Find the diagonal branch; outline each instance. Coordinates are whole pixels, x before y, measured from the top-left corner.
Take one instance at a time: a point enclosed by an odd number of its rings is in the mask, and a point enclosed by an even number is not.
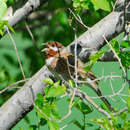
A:
[[[36,98],[37,93],[43,92],[43,87],[45,87],[45,85],[42,81],[51,75],[46,66],[42,68],[41,69],[41,70],[34,75],[30,80],[26,82],[24,86],[11,97],[0,109],[0,129],[3,130],[8,130],[10,129],[33,108],[33,104],[30,98],[31,90],[30,92],[29,86],[33,86],[32,87],[34,94],[34,98]],[[110,40],[119,34],[124,30],[124,20],[123,9],[119,9],[121,10],[116,10],[111,13],[83,34],[77,39],[79,41],[77,45],[77,47],[78,57],[84,61],[87,61],[89,56],[96,52],[102,47],[106,44],[106,43],[103,37],[102,37],[105,31],[105,36],[108,41]],[[29,12],[24,14],[23,15],[25,7],[24,5],[19,11],[20,12],[16,12],[14,16],[9,20],[11,26],[15,25],[16,24],[32,11],[33,11],[34,8],[29,7],[27,11]],[[73,43],[63,50],[64,51],[69,50],[74,53],[74,41]],[[124,6],[123,2],[125,1],[123,0],[119,0],[121,1],[120,5]],[[130,14],[127,14],[127,19],[130,20]],[[29,0],[26,4],[26,7],[28,7],[30,3],[29,4]],[[31,0],[32,1],[40,1],[38,0]],[[129,9],[130,7],[130,3],[128,7]],[[44,2],[46,1],[48,0],[44,0]],[[37,8],[39,5],[38,3]],[[16,18],[17,20],[14,19]]]

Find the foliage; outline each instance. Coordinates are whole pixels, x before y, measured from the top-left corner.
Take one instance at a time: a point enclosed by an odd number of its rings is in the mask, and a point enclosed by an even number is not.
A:
[[[54,82],[50,79],[46,79],[45,81],[44,79],[44,82],[49,84],[50,85],[44,88],[45,95],[44,97],[40,94],[37,95],[37,100],[35,102],[38,107],[44,114],[42,114],[35,106],[35,109],[38,114],[38,116],[39,116],[44,119],[45,119],[48,125],[51,130],[57,130],[59,129],[59,125],[55,120],[61,119],[60,118],[60,117],[57,111],[56,98],[58,96],[65,93],[66,89],[67,88],[63,85],[65,84],[60,85],[60,81],[59,81],[55,83],[52,83]],[[52,120],[49,120],[50,119]]]
[[[5,14],[7,9],[7,7],[6,2],[4,0],[0,0],[0,13],[1,11],[0,16],[0,21]]]
[[[0,0],[0,35],[3,36],[5,31],[5,26],[7,26],[13,33],[14,31],[14,29],[9,25],[7,20],[3,20],[4,15],[5,16],[7,8],[6,1],[7,0]]]
[[[83,69],[87,72],[88,72],[92,69],[93,65],[97,62],[106,51],[101,51],[103,50],[99,51],[93,55],[94,56],[89,57],[90,62],[89,65],[85,66]]]
[[[44,88],[45,95],[43,97],[43,95],[39,93],[35,102],[36,106],[35,105],[35,110],[37,113],[40,118],[41,116],[40,122],[43,126],[44,125],[48,124],[50,130],[59,130],[60,128],[59,124],[58,122],[62,119],[58,111],[57,101],[58,102],[60,100],[59,95],[61,95],[65,94],[66,90],[66,86],[64,84],[60,84],[60,81],[55,82],[55,83],[49,78],[48,78],[43,81],[43,82],[48,84],[49,85]],[[80,99],[75,99],[72,104],[72,107],[77,109],[82,113],[83,117],[88,114],[92,112],[93,110]],[[73,123],[77,126],[82,129],[85,128],[84,124],[79,123],[76,119],[71,122]],[[70,81],[69,81],[71,88],[72,86],[75,87],[71,84],[74,84]],[[70,101],[70,99],[68,100],[67,98],[67,101]],[[45,121],[44,122],[44,123],[41,122]],[[84,121],[85,123],[85,118]]]
[[[109,13],[110,13],[115,2],[115,0],[61,0],[53,0],[49,1],[34,12],[37,14],[43,12],[44,15],[34,19],[27,17],[27,22],[32,32],[37,45],[40,48],[42,48],[41,43],[49,41],[58,41],[64,44],[65,46],[72,42],[74,39],[75,32],[73,31],[73,27],[76,28],[76,32],[78,36],[82,34],[86,29],[81,26],[77,21],[72,13],[67,8],[71,8],[73,12],[76,16],[80,16],[81,19],[84,24],[90,27],[95,24]],[[14,49],[11,41],[8,35],[4,36],[5,26],[7,26],[13,33],[15,29],[15,33],[11,34],[15,41],[18,52],[26,77],[30,77],[40,69],[45,63],[45,59],[43,59],[37,51],[26,29],[24,21],[21,22],[15,26],[15,28],[10,27],[7,21],[2,18],[5,16],[7,10],[10,6],[14,6],[14,10],[21,7],[27,1],[13,0],[0,0],[0,34],[2,38],[0,42],[0,61],[1,59],[0,68],[0,90],[4,89],[9,85],[19,80],[23,79],[18,62],[16,57],[16,53]],[[39,124],[26,121],[29,130],[34,130],[40,127],[48,125],[51,130],[58,130],[64,124],[58,123],[55,120],[60,120],[62,116],[60,107],[67,107],[65,112],[69,111],[68,110],[68,103],[66,106],[62,106],[66,103],[70,102],[70,98],[59,98],[64,94],[66,90],[66,86],[59,81],[55,83],[50,79],[47,79],[43,82],[49,85],[44,88],[45,96],[38,94],[37,99],[35,103],[39,109],[35,108],[37,115],[40,119]],[[98,117],[99,112],[94,110],[89,104],[85,104],[82,100],[78,98],[74,98],[72,105],[72,115],[76,115],[73,119],[70,117],[67,121],[74,125],[78,128],[82,130],[89,129],[102,129],[98,126],[102,126],[105,129],[111,129],[111,127],[108,120],[101,115]],[[110,42],[113,48],[118,55],[121,60],[122,65],[128,70],[130,65],[130,55],[129,51],[130,45],[128,40],[119,42],[115,39]],[[130,122],[128,118],[129,112],[125,112],[114,117],[112,114],[111,116],[114,123],[114,128],[117,129],[130,128]],[[103,49],[94,55],[90,57],[90,61],[84,69],[87,72],[95,67],[96,72],[100,72],[100,68],[95,66],[95,65],[102,55],[108,51],[108,49],[106,50]],[[0,106],[13,95],[16,91],[16,89],[9,89],[0,95]],[[127,99],[123,99],[127,102],[128,110],[130,113],[130,98],[128,97]],[[73,88],[75,87],[74,82],[70,80],[69,85]],[[24,125],[22,123],[22,128],[17,125],[15,129],[23,129]],[[110,83],[103,85],[106,87]],[[20,84],[15,87],[23,85],[24,84]],[[46,117],[48,117],[54,120],[50,120]],[[111,70],[111,72],[115,72],[115,70]],[[100,105],[102,103],[96,102]],[[81,114],[77,116],[78,112]],[[109,67],[113,66],[112,63]],[[35,114],[31,117],[34,118]],[[119,65],[115,66],[118,68]],[[69,127],[69,123],[67,124]],[[64,99],[64,101],[61,100]]]
[[[109,121],[104,118],[100,118],[95,120],[91,120],[96,123],[97,123],[107,130],[111,130],[112,129],[117,130],[121,130],[125,128],[126,130],[130,129],[130,121],[127,113],[126,112],[119,114],[118,118],[117,116],[113,116],[112,114],[111,118],[112,117],[113,126],[111,126],[109,122],[107,122]],[[119,119],[120,119],[122,123],[119,123]]]
[[[130,66],[130,55],[129,50],[124,50],[123,52],[123,49],[130,48],[130,46],[129,41],[123,41],[120,46],[117,40],[112,40],[111,42],[113,43],[111,43],[113,48],[114,48],[115,52],[117,53],[121,60],[122,65],[127,68]]]
[[[111,11],[112,9],[112,2],[114,1],[110,0],[109,1],[107,0],[97,0],[99,1],[93,0],[74,0],[73,5],[73,7],[79,10],[81,10],[83,8],[87,10],[92,9],[92,5],[94,9],[95,7],[96,10],[101,9],[107,11]]]

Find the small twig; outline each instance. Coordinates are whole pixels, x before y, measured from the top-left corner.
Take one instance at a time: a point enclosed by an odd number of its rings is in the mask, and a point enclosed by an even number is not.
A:
[[[110,75],[106,76],[102,76],[93,80],[89,81],[90,82],[86,81],[78,80],[78,83],[90,83],[91,82],[92,83],[96,81],[98,81],[103,79],[107,79],[111,78],[109,79],[116,78],[123,78],[121,76],[115,75],[108,76]]]
[[[120,112],[113,113],[113,116],[117,116],[122,113],[126,111],[128,111],[128,107],[124,107],[124,108],[119,111]]]
[[[127,103],[125,99],[123,99],[120,95],[119,97],[124,104],[126,104]]]
[[[18,81],[8,86],[2,90],[1,89],[0,94],[4,92],[8,89],[14,87],[14,86],[19,84],[20,83],[28,81],[30,78],[27,79]]]
[[[112,91],[113,95],[115,95],[115,92],[112,85],[112,81],[110,79],[110,84]]]
[[[87,129],[86,128],[86,116],[87,115],[83,114],[83,120],[84,124],[83,128],[85,128],[83,130]]]
[[[70,12],[74,17],[84,28],[88,30],[90,28],[86,26],[82,21],[80,17],[81,16],[76,16],[73,11],[69,8],[68,9]]]
[[[69,124],[73,123],[73,120],[72,120],[66,124],[59,129],[62,130],[68,126]]]
[[[109,43],[103,34],[103,37],[106,42],[111,49],[114,54],[118,60],[121,68],[122,68],[123,71],[126,76],[126,74],[125,70],[121,62],[121,60],[111,45],[110,43],[109,45]]]
[[[10,32],[7,26],[5,27],[10,38],[13,44],[15,52],[16,52],[16,57],[17,55],[18,62],[20,66],[20,67],[24,80],[26,80],[25,74],[23,68],[19,57],[18,52],[15,41],[14,41],[13,37],[12,37]]]
[[[41,51],[38,47],[35,40],[33,35],[26,21],[25,20],[25,25],[28,32],[31,38],[35,48],[36,48],[36,49],[40,54],[42,58],[46,58],[45,57],[43,53],[41,53]]]
[[[106,116],[107,116],[112,127],[113,125],[112,120],[110,114],[96,104],[87,94],[80,90],[77,90],[76,92],[76,96],[80,97],[82,100],[86,102],[86,100],[91,104],[100,112]]]
[[[75,93],[77,89],[75,88],[74,87],[74,91],[73,91],[69,105],[69,110],[67,114],[59,120],[48,117],[44,112],[43,113],[41,109],[39,109],[39,108],[34,102],[34,95],[33,90],[31,86],[29,86],[31,93],[31,98],[29,99],[31,99],[33,104],[35,107],[46,119],[51,121],[60,122],[64,120],[68,117],[70,116],[71,112],[72,103],[75,96]]]
[[[78,42],[77,40],[76,29],[75,31],[75,50],[74,48],[75,54],[74,52],[75,58],[75,67],[74,65],[75,69],[75,81],[74,79],[76,87],[78,87],[77,82],[78,84],[78,65],[77,52],[77,46]]]
[[[126,79],[122,85],[121,89],[116,93],[119,94],[123,91],[126,84]]]
[[[114,93],[111,95],[102,96],[98,97],[100,96],[96,97],[98,96],[94,97],[90,97],[92,98],[96,98],[107,97],[113,98],[111,97],[118,96],[127,96],[128,97],[130,95],[121,94],[121,93],[123,90],[126,84],[126,80],[122,85],[121,89],[119,89],[119,91],[115,93]]]
[[[71,98],[69,105],[69,110],[67,114],[61,119],[60,118],[60,123],[63,119],[64,120],[70,116],[71,112],[72,103],[75,96],[75,95],[77,88],[74,88]]]

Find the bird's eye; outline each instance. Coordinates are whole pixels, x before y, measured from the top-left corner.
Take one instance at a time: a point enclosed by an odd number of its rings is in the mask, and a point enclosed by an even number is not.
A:
[[[54,43],[53,45],[52,43],[52,47],[55,47]]]

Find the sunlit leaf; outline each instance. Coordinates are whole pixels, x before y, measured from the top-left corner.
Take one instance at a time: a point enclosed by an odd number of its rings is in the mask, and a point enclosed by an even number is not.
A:
[[[83,126],[79,121],[75,120],[74,119],[73,123],[82,130],[83,128]]]
[[[95,62],[107,51],[100,51],[96,53],[92,56],[88,58],[90,59],[90,60],[94,62]]]
[[[72,88],[73,86],[74,88],[75,84],[73,80],[69,80],[69,84]]]
[[[67,25],[68,23],[68,19],[65,12],[60,12],[59,14],[58,21],[63,25]]]
[[[89,64],[84,67],[83,66],[83,70],[86,70],[84,71],[89,72],[90,71],[92,67],[97,61],[106,51],[102,51],[102,50],[98,52],[93,55],[94,56],[89,57],[90,60]]]
[[[130,112],[130,97],[127,97],[127,101],[126,99],[127,103],[127,104],[129,112]]]
[[[111,42],[111,46],[113,47],[117,54],[121,53],[120,52],[120,49],[119,44],[117,40],[113,39]]]
[[[14,33],[15,33],[14,29],[8,24],[8,21],[6,24],[9,29]]]
[[[111,130],[113,128],[109,122],[109,121],[104,118],[99,118],[91,121],[99,124],[102,125],[104,129],[109,130]]]
[[[66,89],[65,85],[62,84],[62,86],[57,83],[59,82],[56,83],[52,86],[51,87],[48,92],[46,96],[46,97],[50,98],[48,97],[55,97],[61,95],[65,93]]]
[[[6,1],[0,0],[0,21],[5,14],[7,9],[7,6],[5,2]]]
[[[74,106],[84,114],[87,114],[92,112],[92,109],[86,104],[81,100],[77,100],[79,101],[74,101],[73,105],[74,103],[73,107]]]
[[[73,7],[77,8],[78,7],[80,6],[80,0],[74,0],[73,3]]]
[[[60,130],[60,127],[58,123],[53,121],[48,121],[49,129],[52,130]]]
[[[40,125],[43,126],[47,124],[47,120],[42,118],[40,120]]]
[[[44,81],[43,79],[43,82],[51,85],[54,83],[52,79],[48,78],[47,77]]]
[[[30,125],[28,130],[37,130],[37,126],[35,125]]]
[[[105,10],[106,11],[111,11],[112,7],[111,5],[111,1],[105,0],[91,0],[91,1],[93,4],[101,9]]]
[[[91,7],[89,7],[90,5],[90,0],[81,0],[83,1],[80,0],[81,4],[80,2],[81,6],[82,7],[87,10]]]
[[[130,48],[130,41],[124,41],[121,43],[121,47],[126,48]]]

